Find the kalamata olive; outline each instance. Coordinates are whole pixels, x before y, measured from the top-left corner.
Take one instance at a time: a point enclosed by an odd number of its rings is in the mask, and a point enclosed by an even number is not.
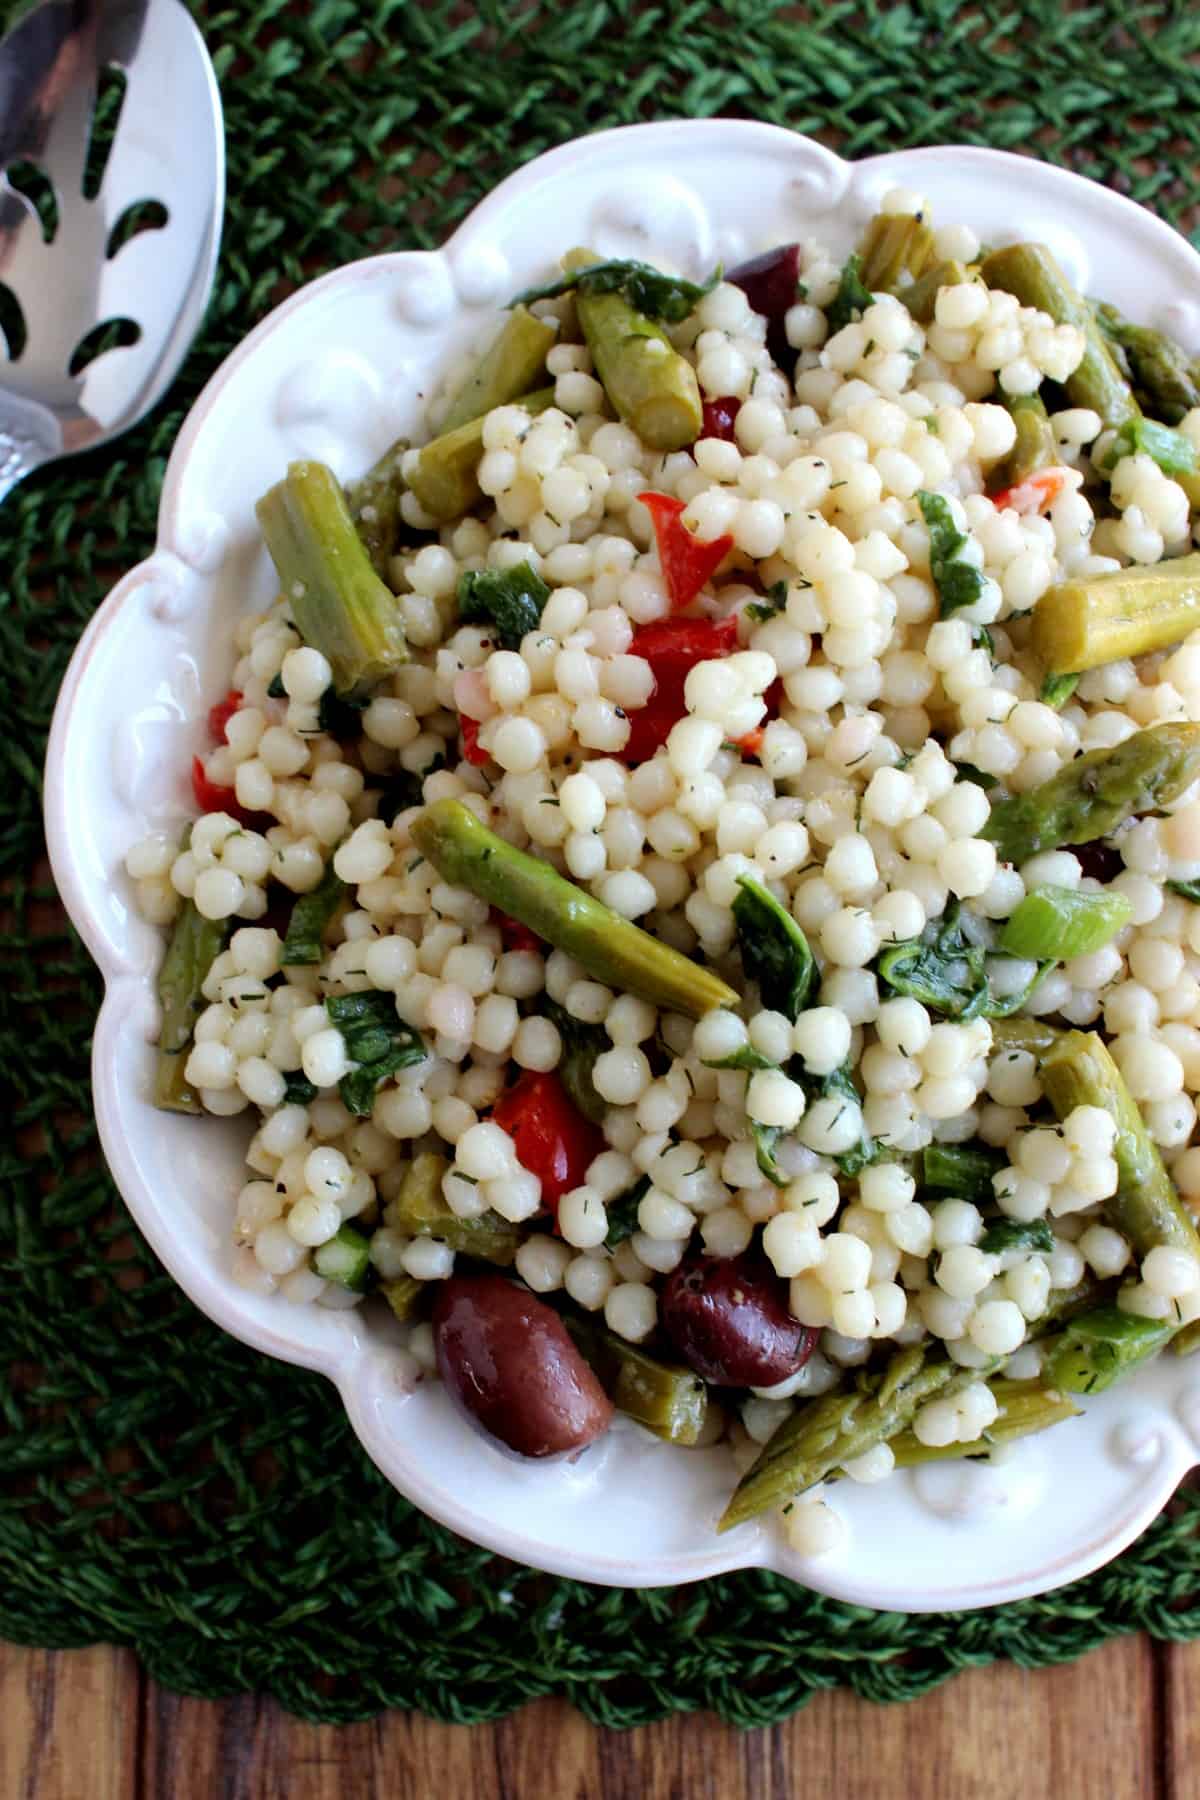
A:
[[[493,1437],[523,1457],[540,1458],[578,1451],[606,1431],[614,1410],[593,1372],[575,1347],[557,1314],[541,1300],[501,1276],[452,1277],[441,1285],[432,1316],[438,1372],[454,1400]]]
[[[815,1347],[818,1333],[798,1322],[788,1311],[788,1287],[761,1253],[749,1252],[734,1258],[719,1259],[695,1255],[685,1258],[670,1275],[661,1297],[659,1319],[685,1362],[708,1380],[719,1385],[765,1387],[775,1385],[800,1369]]]
[[[800,247],[798,243],[789,243],[772,249],[738,265],[724,276],[726,281],[741,288],[754,311],[770,319],[781,319],[798,300],[797,290],[800,272]]]

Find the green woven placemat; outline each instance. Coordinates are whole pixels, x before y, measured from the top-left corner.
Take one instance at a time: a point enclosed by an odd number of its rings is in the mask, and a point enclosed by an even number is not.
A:
[[[968,140],[1045,154],[1194,226],[1200,191],[1200,14],[1190,5],[941,3],[826,7],[808,21],[763,0],[710,8],[698,3],[458,4],[453,0],[269,0],[251,7],[197,7],[225,91],[230,199],[218,286],[206,328],[166,406],[116,448],[31,478],[0,510],[0,664],[8,676],[0,756],[0,1091],[10,1102],[0,1166],[0,1394],[0,1634],[34,1645],[128,1644],[166,1685],[203,1696],[264,1689],[309,1718],[347,1721],[397,1705],[464,1722],[499,1716],[535,1695],[564,1694],[595,1720],[620,1725],[707,1706],[744,1725],[781,1719],[821,1688],[845,1682],[873,1699],[907,1699],[962,1667],[1005,1656],[1029,1665],[1067,1659],[1113,1634],[1144,1628],[1161,1638],[1200,1636],[1198,1499],[1186,1493],[1119,1563],[1058,1595],[987,1612],[931,1618],[876,1614],[826,1601],[771,1575],[746,1572],[675,1592],[611,1592],[502,1565],[420,1517],[386,1485],[358,1448],[327,1383],[257,1356],[211,1327],[181,1296],[140,1241],[97,1162],[86,1062],[99,982],[47,886],[39,814],[39,771],[55,693],[76,638],[111,583],[151,547],[163,463],[185,410],[220,359],[281,295],[303,279],[367,252],[437,243],[498,179],[538,152],[583,131],[654,117],[733,113],[808,131],[853,156],[916,143]]]

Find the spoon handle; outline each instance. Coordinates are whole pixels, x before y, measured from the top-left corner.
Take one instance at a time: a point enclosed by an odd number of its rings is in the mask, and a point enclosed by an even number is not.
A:
[[[52,411],[0,386],[0,503],[4,500],[12,489],[33,470],[64,452],[61,426]]]

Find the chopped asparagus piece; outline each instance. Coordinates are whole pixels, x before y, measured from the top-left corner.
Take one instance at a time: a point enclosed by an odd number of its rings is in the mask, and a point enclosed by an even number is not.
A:
[[[1105,944],[1132,919],[1133,907],[1125,895],[1113,891],[1094,893],[1041,885],[1028,891],[1001,929],[997,947],[1003,952],[1017,957],[1068,961],[1076,957],[1088,955]]]
[[[1039,1019],[1024,1017],[1010,1017],[994,1021],[992,1027],[993,1055],[1008,1051],[1026,1051],[1040,1058],[1049,1052],[1064,1034],[1062,1030]]]
[[[1000,1255],[1013,1250],[1050,1253],[1054,1250],[1054,1236],[1050,1224],[1044,1219],[1025,1221],[1003,1218],[989,1224],[979,1241],[979,1248],[988,1254]]]
[[[702,404],[695,370],[675,349],[662,327],[634,308],[621,292],[587,292],[580,288],[576,293],[576,309],[599,379],[618,416],[653,450],[667,452],[689,447],[701,433]],[[562,262],[569,273],[594,264],[599,260],[588,250],[574,250]]]
[[[429,1283],[406,1275],[380,1283],[380,1290],[396,1318],[402,1322],[408,1322],[413,1318],[429,1287]]]
[[[979,1440],[934,1447],[921,1443],[910,1428],[890,1441],[896,1467],[910,1467],[945,1459],[986,1457],[991,1450],[1044,1430],[1079,1413],[1079,1408],[1064,1394],[1046,1386],[1043,1380],[1018,1381],[1000,1375],[987,1383],[996,1399],[1000,1412]]]
[[[1032,789],[994,804],[981,834],[995,844],[1000,860],[1020,864],[1039,852],[1067,844],[1083,844],[1108,835],[1130,817],[1161,807],[1173,800],[1200,775],[1200,725],[1165,724],[1138,731],[1113,748],[1088,752],[1062,767],[1056,775]]]
[[[1003,1359],[991,1359],[979,1368],[963,1368],[923,1344],[899,1350],[880,1375],[869,1376],[850,1391],[834,1391],[798,1408],[775,1432],[739,1484],[717,1527],[721,1532],[780,1505],[813,1486],[881,1442],[889,1441],[908,1427],[921,1407],[938,1395],[949,1396],[997,1371]]]
[[[1043,1090],[1059,1119],[1064,1121],[1078,1105],[1102,1107],[1116,1123],[1117,1136],[1113,1154],[1118,1166],[1119,1182],[1116,1194],[1103,1203],[1109,1221],[1130,1241],[1140,1258],[1160,1244],[1181,1249],[1200,1259],[1200,1237],[1176,1193],[1157,1148],[1110,1053],[1097,1032],[1064,1032],[1042,1059],[1039,1072]]]
[[[401,523],[400,500],[404,485],[400,471],[403,458],[409,447],[408,439],[400,439],[393,443],[362,477],[346,489],[346,497],[350,515],[375,571],[384,581],[388,579],[390,560],[397,547]]]
[[[972,279],[974,271],[956,259],[950,259],[925,269],[911,284],[898,290],[898,297],[904,302],[912,317],[922,324],[929,324],[934,317],[937,296],[942,287],[962,285]]]
[[[1165,648],[1200,628],[1200,551],[1148,567],[1133,566],[1104,575],[1068,580],[1051,587],[1038,601],[1033,614],[1031,641],[1033,649],[1050,673],[1079,672]]]
[[[331,666],[335,688],[343,694],[380,680],[408,659],[398,600],[377,574],[352,519],[341,486],[330,469],[320,462],[290,463],[286,477],[259,500],[256,509],[259,524],[297,628],[304,642],[322,652]]]
[[[176,918],[159,973],[157,987],[162,1016],[155,1066],[153,1102],[158,1109],[199,1114],[202,1105],[184,1075],[197,1017],[206,1003],[201,990],[213,963],[228,941],[232,920],[212,921],[201,916],[192,900],[186,900]],[[185,848],[190,828],[183,841]]]
[[[826,309],[828,335],[832,337],[861,315],[872,304],[874,296],[862,280],[860,270],[860,256],[856,253],[850,256],[843,268],[837,292]]]
[[[1069,1393],[1090,1394],[1100,1392],[1160,1351],[1178,1329],[1174,1323],[1148,1319],[1121,1311],[1116,1305],[1102,1305],[1076,1316],[1046,1351],[1041,1378],[1049,1385]]]
[[[427,807],[410,828],[413,841],[448,883],[468,889],[574,958],[600,982],[640,996],[661,1008],[697,1018],[716,1007],[736,1005],[738,995],[719,977],[660,942],[531,855],[516,849],[487,828],[463,802],[447,798]]]
[[[554,323],[537,318],[518,302],[509,312],[500,331],[452,399],[440,426],[443,434],[482,417],[495,408],[518,399],[532,390],[545,367],[546,355],[558,336]]]
[[[882,292],[905,295],[900,286],[903,275],[918,278],[927,267],[934,252],[934,238],[932,230],[922,217],[912,214],[881,214],[873,218],[867,228],[859,248],[860,277],[866,289],[873,293]]]
[[[396,1195],[384,1207],[384,1223],[407,1236],[436,1237],[456,1252],[501,1266],[512,1265],[523,1234],[519,1228],[490,1211],[474,1218],[459,1218],[450,1208],[442,1195],[442,1181],[448,1167],[445,1159],[432,1153],[423,1153],[412,1162]]]
[[[695,1444],[702,1433],[707,1409],[706,1383],[691,1369],[662,1361],[632,1343],[623,1340],[592,1319],[563,1310],[563,1323],[616,1408],[665,1440],[686,1446]]]
[[[369,1239],[352,1224],[342,1224],[336,1235],[315,1249],[313,1263],[316,1273],[333,1283],[353,1291],[361,1291],[365,1288],[369,1262]]]
[[[443,433],[421,449],[408,478],[409,488],[425,512],[438,522],[456,520],[476,506],[482,497],[477,478],[477,470],[483,455],[483,418],[477,418]],[[526,394],[514,402],[533,416],[553,406],[554,388],[550,387]]]
[[[568,272],[554,282],[526,290],[509,303],[514,306],[556,298],[572,291],[577,295],[620,293],[639,314],[671,324],[680,324],[722,278],[719,264],[703,283],[694,283],[635,259],[598,260],[589,252],[577,252],[563,261]],[[736,270],[729,279],[736,280]]]
[[[1014,421],[1016,439],[1012,450],[993,469],[988,480],[989,492],[999,495],[1019,485],[1040,469],[1053,465],[1059,460],[1054,432],[1040,393],[1005,398],[1005,403]]]
[[[281,956],[281,963],[286,966],[320,964],[323,954],[323,935],[347,895],[347,886],[336,874],[331,861],[317,887],[297,898],[293,905]]]
[[[1154,420],[1141,417],[1125,421],[1117,432],[1106,454],[1098,466],[1110,473],[1121,459],[1141,453],[1148,455],[1166,475],[1174,477],[1195,475],[1200,459],[1192,442],[1186,435]]]
[[[1050,315],[1057,323],[1076,325],[1085,333],[1086,349],[1081,363],[1064,385],[1073,405],[1096,411],[1106,427],[1118,428],[1127,420],[1138,416],[1140,411],[1129,384],[1113,356],[1112,349],[1086,301],[1075,291],[1050,251],[1040,244],[1017,244],[993,251],[983,259],[982,274],[987,286],[1012,292],[1024,306],[1034,307]]]

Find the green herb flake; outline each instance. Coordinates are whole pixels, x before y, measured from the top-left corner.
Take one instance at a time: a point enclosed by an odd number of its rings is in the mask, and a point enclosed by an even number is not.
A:
[[[551,590],[527,560],[506,570],[465,571],[459,580],[457,594],[460,622],[465,623],[494,623],[502,647],[518,652],[525,634],[536,630]]]

